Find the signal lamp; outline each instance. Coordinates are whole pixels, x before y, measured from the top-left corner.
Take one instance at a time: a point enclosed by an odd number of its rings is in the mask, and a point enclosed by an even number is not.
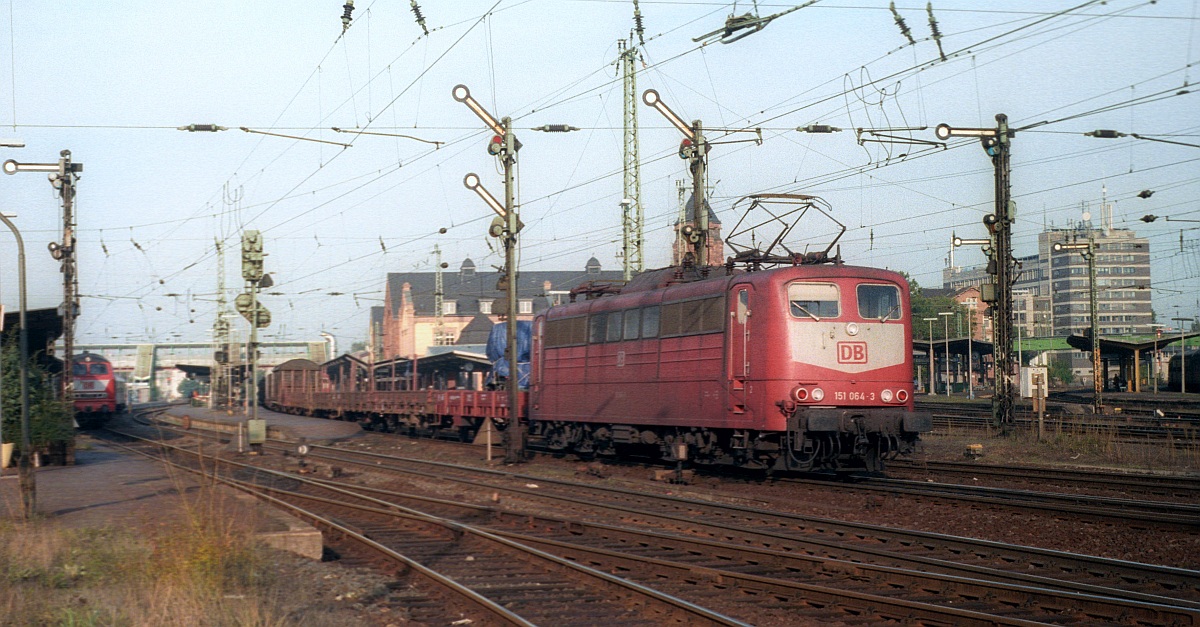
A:
[[[686,138],[681,141],[678,155],[682,159],[689,159],[694,153],[694,149],[692,140]]]

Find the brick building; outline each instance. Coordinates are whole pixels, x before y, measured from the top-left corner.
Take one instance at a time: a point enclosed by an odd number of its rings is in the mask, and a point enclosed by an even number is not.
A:
[[[469,257],[463,261],[457,271],[388,273],[385,291],[385,303],[378,313],[372,310],[369,343],[376,361],[427,354],[432,346],[485,344],[492,325],[503,320],[507,303],[507,293],[502,288],[503,273],[496,271],[480,271]],[[521,271],[518,276],[518,320],[532,320],[535,314],[569,299],[569,290],[589,282],[622,283],[622,271],[603,271],[600,262],[592,257],[581,271]],[[436,294],[437,279],[440,272],[443,286],[441,297]],[[436,309],[440,299],[441,316]]]

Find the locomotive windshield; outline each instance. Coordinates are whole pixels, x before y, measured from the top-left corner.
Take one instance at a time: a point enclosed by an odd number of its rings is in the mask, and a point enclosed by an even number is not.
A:
[[[837,318],[840,312],[839,306],[840,292],[837,284],[817,283],[793,283],[788,286],[788,296],[791,314],[796,317],[812,319],[818,321],[824,318]]]
[[[857,288],[859,315],[865,319],[874,319],[881,322],[887,320],[895,320],[900,318],[900,296],[898,288],[894,285],[860,284]]]

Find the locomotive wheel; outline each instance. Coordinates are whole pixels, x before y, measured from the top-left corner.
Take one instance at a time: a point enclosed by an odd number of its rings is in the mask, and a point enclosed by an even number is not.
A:
[[[864,457],[864,462],[867,472],[874,474],[882,473],[884,466],[882,455],[878,445],[870,447]]]

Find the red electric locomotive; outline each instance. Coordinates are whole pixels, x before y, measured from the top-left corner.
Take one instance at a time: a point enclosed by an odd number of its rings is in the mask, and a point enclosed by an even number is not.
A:
[[[117,377],[110,362],[101,355],[85,352],[72,358],[72,384],[77,424],[82,428],[94,428],[102,425],[115,414],[124,411],[126,401],[124,381]]]
[[[667,455],[685,443],[688,457],[696,462],[794,470],[853,467],[879,468],[880,459],[909,450],[921,432],[931,430],[930,416],[913,411],[911,332],[907,283],[898,273],[868,268],[821,264],[799,265],[684,282],[674,268],[639,275],[617,295],[553,308],[535,320],[533,376],[529,412],[532,433],[541,434],[553,448],[584,453],[615,453],[620,446],[657,448]]]

